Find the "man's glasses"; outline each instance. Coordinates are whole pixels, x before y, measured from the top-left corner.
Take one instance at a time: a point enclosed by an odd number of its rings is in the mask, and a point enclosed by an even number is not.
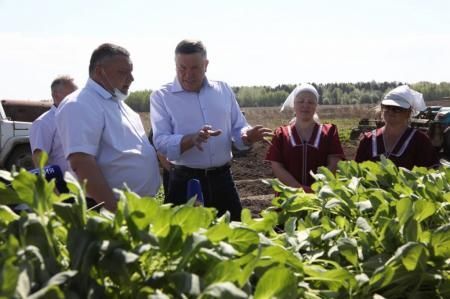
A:
[[[409,109],[401,108],[402,107],[392,106],[382,105],[382,109],[384,110],[388,110],[394,113],[400,113],[409,111]]]

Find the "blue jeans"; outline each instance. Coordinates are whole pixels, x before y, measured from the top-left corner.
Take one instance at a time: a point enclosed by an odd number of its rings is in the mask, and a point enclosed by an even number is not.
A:
[[[204,201],[206,207],[215,207],[218,211],[218,217],[227,211],[230,211],[231,219],[239,222],[242,208],[237,190],[233,180],[229,165],[207,172],[200,170],[183,167],[173,166],[170,171],[169,176],[168,193],[165,202],[177,205],[183,204],[187,202],[187,184],[190,179],[198,179],[201,184]]]

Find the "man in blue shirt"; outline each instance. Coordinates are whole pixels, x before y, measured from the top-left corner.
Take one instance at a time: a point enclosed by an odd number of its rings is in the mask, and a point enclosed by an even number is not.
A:
[[[267,136],[272,136],[272,130],[261,126],[250,127],[246,120],[241,112],[232,89],[224,82],[208,80],[205,75],[208,64],[206,49],[200,40],[182,40],[175,49],[176,74],[174,81],[165,85],[160,89],[152,93],[150,98],[151,106],[151,121],[154,134],[153,140],[157,151],[164,155],[173,165],[170,172],[169,189],[165,201],[176,204],[182,204],[186,202],[187,182],[193,178],[200,180],[204,197],[205,205],[217,208],[220,215],[229,210],[232,220],[240,219],[241,206],[239,197],[232,178],[229,163],[232,158],[231,148],[233,143],[239,149],[243,150],[247,149],[255,142],[262,141]]]
[[[32,151],[32,156],[35,167],[39,168],[40,157],[43,151],[48,152],[48,165],[58,165],[64,174],[68,169],[68,164],[65,158],[61,142],[57,133],[55,117],[57,108],[64,98],[69,94],[76,90],[77,88],[71,77],[65,75],[63,76],[58,76],[51,84],[51,90],[53,101],[52,108],[37,118],[32,124],[30,131],[30,144]]]

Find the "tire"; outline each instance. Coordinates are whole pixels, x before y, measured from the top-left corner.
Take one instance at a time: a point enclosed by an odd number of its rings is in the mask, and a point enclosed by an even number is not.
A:
[[[16,165],[16,169],[24,168],[27,170],[33,169],[34,167],[30,145],[28,144],[20,144],[22,145],[17,145],[12,151],[9,156],[5,164],[5,168],[10,171],[13,165]]]
[[[443,145],[442,145],[444,153],[444,154],[450,161],[450,128],[447,128],[444,132]]]

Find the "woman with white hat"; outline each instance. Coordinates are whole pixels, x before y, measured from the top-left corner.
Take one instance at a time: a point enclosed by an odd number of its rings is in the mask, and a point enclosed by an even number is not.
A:
[[[361,138],[357,151],[355,159],[358,162],[369,160],[374,161],[379,161],[381,154],[391,160],[399,167],[411,169],[415,166],[433,167],[439,165],[439,158],[428,137],[420,131],[409,126],[410,116],[426,108],[422,94],[410,88],[406,85],[402,85],[387,93],[381,102],[381,111],[385,126],[366,133]]]
[[[266,155],[266,160],[271,161],[271,166],[275,176],[283,183],[288,186],[299,188],[303,188],[307,193],[311,191],[310,187],[314,180],[310,173],[311,171],[315,172],[319,166],[327,166],[330,170],[335,171],[337,163],[344,158],[344,153],[339,138],[336,126],[331,124],[320,124],[317,117],[316,110],[318,105],[319,95],[315,87],[309,84],[301,84],[293,90],[284,103],[281,109],[289,108],[293,109],[295,113],[295,117],[290,124],[277,128],[274,135],[271,145]]]

